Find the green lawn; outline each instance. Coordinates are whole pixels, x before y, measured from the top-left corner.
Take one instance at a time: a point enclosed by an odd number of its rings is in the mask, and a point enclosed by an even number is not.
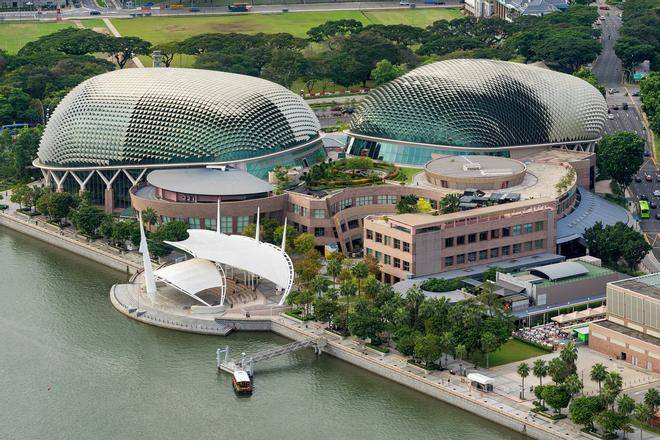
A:
[[[405,177],[405,183],[412,183],[412,180],[415,175],[423,171],[422,169],[418,168],[403,167],[399,167],[400,171],[400,173],[396,180],[403,180],[403,177]]]
[[[510,363],[517,362],[549,353],[538,348],[515,339],[510,339],[497,351],[490,354],[489,359],[489,367],[493,367]]]
[[[15,54],[27,43],[36,40],[42,36],[50,34],[65,28],[74,26],[74,22],[51,22],[47,23],[39,22],[32,22],[8,23],[0,23],[0,49],[10,54]]]
[[[271,33],[287,32],[299,37],[305,37],[307,30],[327,21],[345,19],[355,19],[365,24],[406,24],[423,27],[441,19],[454,19],[462,16],[460,9],[429,9],[411,10],[383,10],[366,12],[356,11],[308,12],[265,14],[238,14],[234,15],[185,17],[148,17],[129,19],[112,19],[113,24],[123,36],[137,36],[156,44],[165,42],[182,40],[191,36],[204,33],[232,32],[253,34],[258,32]]]

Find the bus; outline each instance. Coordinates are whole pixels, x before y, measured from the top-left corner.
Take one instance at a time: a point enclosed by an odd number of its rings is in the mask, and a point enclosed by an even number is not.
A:
[[[229,5],[228,6],[228,10],[231,12],[248,12],[250,7],[250,3],[233,3]]]
[[[648,201],[644,200],[640,200],[639,203],[640,218],[643,219],[649,219],[650,217],[650,209]]]

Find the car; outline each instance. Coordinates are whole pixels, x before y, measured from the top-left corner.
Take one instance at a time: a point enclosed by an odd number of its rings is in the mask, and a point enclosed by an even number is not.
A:
[[[645,150],[644,153],[644,157],[650,157],[650,155],[651,155],[649,150]]]
[[[618,93],[619,91],[619,90],[614,88],[610,88],[609,90],[608,88],[608,93],[613,94]]]
[[[640,176],[635,176],[634,180],[636,180],[634,181],[638,183],[642,182],[642,180]]]
[[[611,106],[612,110],[619,110],[619,106],[616,104],[615,103],[612,107]]]
[[[629,106],[627,102],[625,104],[624,102],[622,106],[623,110],[628,110]]]
[[[637,97],[640,95],[639,91],[636,91],[632,93],[632,96]]]
[[[402,6],[409,6],[410,4],[410,2],[406,0],[402,0],[398,3]]]
[[[656,177],[656,182],[660,182],[660,174],[657,174]]]
[[[655,190],[653,194],[654,194],[655,197],[660,197],[660,190]]]
[[[660,220],[660,212],[656,212],[655,216],[656,220]]]
[[[651,181],[653,180],[651,175],[650,174],[646,174],[645,176],[645,180],[650,182]]]
[[[190,12],[200,12],[200,8],[196,7],[192,7],[187,10]]]
[[[656,209],[658,205],[657,204],[655,201],[650,201],[649,204],[651,209]]]
[[[601,21],[604,21],[605,20],[605,16],[601,16],[599,17]]]
[[[608,119],[612,120],[614,119],[614,115],[612,113],[608,113]]]
[[[94,16],[101,15],[101,12],[97,10],[91,10],[89,13],[90,16]]]

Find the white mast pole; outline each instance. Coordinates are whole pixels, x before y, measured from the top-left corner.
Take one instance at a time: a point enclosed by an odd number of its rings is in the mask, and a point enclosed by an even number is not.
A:
[[[154,278],[152,265],[148,249],[141,213],[139,215],[139,222],[141,239],[139,251],[142,253],[144,270],[145,285],[147,293],[152,303],[155,301],[156,289],[155,278]]]
[[[256,225],[255,240],[258,241],[259,241],[260,220],[260,209],[258,206],[257,210],[256,219]]]
[[[218,197],[217,206],[217,216],[216,227],[216,231],[219,235],[221,232],[221,226],[220,207],[220,200]]]
[[[285,220],[283,228],[283,233],[281,246],[281,250],[282,252],[286,252],[286,237],[287,223],[287,219],[285,216]]]

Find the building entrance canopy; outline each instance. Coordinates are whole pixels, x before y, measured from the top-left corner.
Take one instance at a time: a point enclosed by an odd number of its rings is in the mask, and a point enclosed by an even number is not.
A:
[[[253,238],[239,235],[229,235],[209,230],[193,229],[188,231],[190,237],[185,240],[177,242],[165,242],[170,245],[186,252],[195,257],[226,265],[249,272],[272,282],[285,291],[279,304],[282,304],[292,287],[294,279],[294,270],[290,257],[280,248],[268,243],[261,242]]]

